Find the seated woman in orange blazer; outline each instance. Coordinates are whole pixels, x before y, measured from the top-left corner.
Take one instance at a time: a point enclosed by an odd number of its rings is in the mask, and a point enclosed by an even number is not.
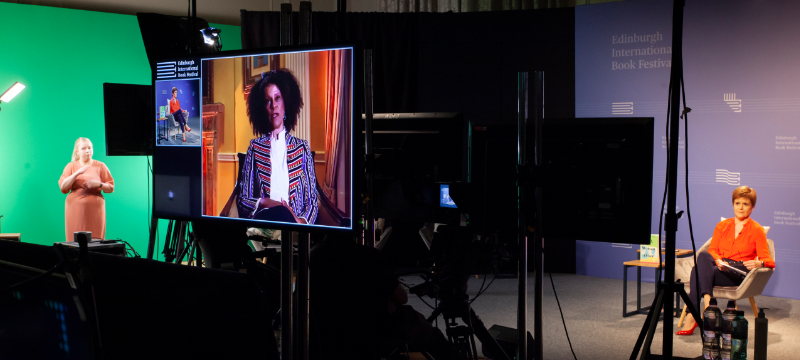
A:
[[[764,267],[775,268],[775,262],[770,256],[769,249],[764,228],[754,220],[750,216],[755,206],[757,197],[755,190],[746,186],[741,186],[734,190],[732,198],[734,217],[719,222],[714,231],[708,252],[698,253],[696,268],[693,268],[690,278],[690,287],[692,292],[689,297],[696,309],[698,308],[697,299],[695,291],[704,297],[705,303],[703,310],[708,306],[712,291],[714,286],[737,286],[741,284],[745,277],[739,273],[726,267],[724,263],[749,273],[753,269]],[[690,313],[688,314],[683,329],[675,334],[680,335],[691,335],[698,324]],[[696,282],[695,271],[698,277]]]

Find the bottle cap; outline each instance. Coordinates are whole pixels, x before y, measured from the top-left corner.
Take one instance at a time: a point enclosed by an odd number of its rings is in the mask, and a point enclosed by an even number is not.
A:
[[[765,318],[765,315],[764,310],[769,309],[767,308],[759,308],[759,311],[758,318]]]
[[[727,309],[735,309],[736,307],[736,301],[734,300],[728,300],[727,307]]]
[[[709,306],[716,306],[718,305],[717,300],[717,299],[712,297],[709,302]]]
[[[736,316],[742,316],[742,317],[744,316],[744,312],[742,311],[737,311],[736,314]]]

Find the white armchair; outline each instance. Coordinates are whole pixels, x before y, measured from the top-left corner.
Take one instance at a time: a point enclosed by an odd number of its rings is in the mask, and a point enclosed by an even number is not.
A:
[[[773,273],[775,269],[769,268],[759,268],[749,272],[743,281],[739,286],[714,286],[712,297],[725,299],[736,300],[748,297],[755,317],[758,313],[758,309],[754,297],[761,295],[765,287]],[[691,271],[694,265],[694,260],[690,257],[676,259],[675,280],[680,279],[684,284],[686,292],[690,292],[689,284]],[[775,252],[773,240],[767,239],[770,255],[775,261]],[[710,246],[711,238],[696,253],[707,252]],[[682,326],[687,310],[685,304],[683,310],[678,326]]]

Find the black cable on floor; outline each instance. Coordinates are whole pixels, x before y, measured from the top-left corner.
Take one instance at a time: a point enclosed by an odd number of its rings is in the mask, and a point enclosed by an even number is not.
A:
[[[553,289],[555,297],[557,301],[558,306],[566,336],[572,353],[575,360],[577,360],[577,358],[574,352],[565,322],[559,299],[558,298],[554,284],[552,273],[548,273],[551,281],[551,285]],[[542,341],[542,339],[536,339],[536,341]]]
[[[19,283],[9,286],[4,289],[0,290],[0,294],[18,287],[45,277],[51,274],[62,267],[64,263],[62,261],[49,270],[45,272],[30,279],[25,280]]]

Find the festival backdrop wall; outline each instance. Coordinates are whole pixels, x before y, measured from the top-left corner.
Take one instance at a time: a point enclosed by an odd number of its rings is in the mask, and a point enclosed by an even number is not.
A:
[[[799,2],[770,3],[736,0],[688,0],[685,9],[683,57],[686,104],[690,109],[687,140],[681,121],[677,192],[678,210],[687,210],[684,152],[689,151],[689,200],[696,248],[708,241],[719,218],[732,216],[731,193],[737,186],[748,185],[758,192],[758,201],[751,218],[771,228],[767,238],[774,240],[777,267],[763,295],[800,299],[800,282],[794,274],[800,271],[800,137],[800,71],[794,61],[800,57],[800,24],[793,17],[800,9]],[[652,234],[658,233],[659,217],[666,176],[666,134],[667,104],[672,55],[672,0],[619,2],[575,8],[576,117],[655,117],[652,222]],[[635,245],[581,242],[576,251],[577,273],[612,278],[622,278],[621,262],[637,258]],[[679,221],[676,246],[691,250],[689,225],[685,214]],[[645,271],[643,277],[650,282],[655,278],[651,271]]]

